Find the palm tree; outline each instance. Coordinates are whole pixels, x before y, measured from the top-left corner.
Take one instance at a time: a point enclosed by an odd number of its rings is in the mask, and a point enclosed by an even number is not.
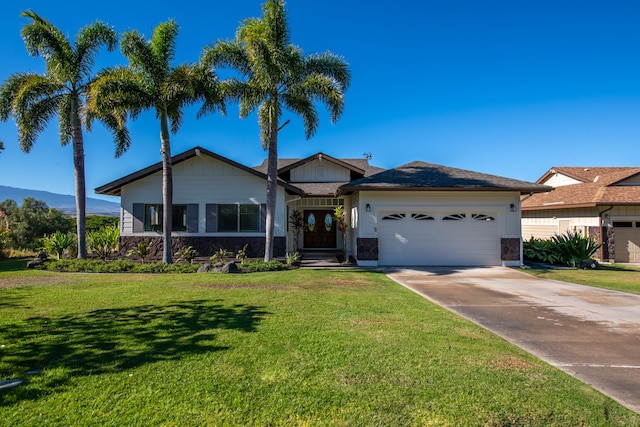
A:
[[[267,0],[263,7],[263,18],[251,18],[242,22],[237,30],[235,41],[219,41],[205,50],[201,63],[209,66],[234,68],[240,73],[241,79],[230,80],[230,97],[240,101],[240,117],[245,118],[251,113],[257,110],[263,148],[268,149],[265,261],[273,259],[273,239],[277,189],[277,155],[278,133],[284,125],[279,125],[283,110],[287,109],[302,116],[307,140],[314,135],[319,124],[315,101],[323,101],[331,114],[331,121],[335,123],[342,113],[344,104],[344,93],[350,82],[350,74],[347,62],[330,52],[305,56],[300,48],[290,43],[284,0]]]
[[[175,52],[175,42],[178,32],[178,26],[173,20],[159,25],[154,29],[151,39],[147,40],[135,30],[123,33],[121,43],[121,51],[129,62],[129,66],[112,68],[101,73],[92,86],[88,100],[88,120],[90,124],[96,117],[113,125],[119,132],[114,135],[117,145],[128,148],[128,132],[126,128],[126,117],[134,119],[144,110],[154,110],[160,126],[161,153],[163,169],[162,187],[163,199],[163,263],[172,264],[171,242],[173,189],[170,133],[176,134],[182,122],[182,108],[196,102],[204,101],[197,117],[218,110],[225,114],[224,98],[215,74],[207,67],[197,64],[172,66]]]
[[[117,47],[117,33],[105,24],[96,22],[81,29],[72,44],[59,29],[32,11],[28,10],[22,13],[22,17],[30,18],[31,22],[22,29],[22,36],[29,54],[34,57],[42,56],[46,63],[46,70],[45,74],[29,73],[18,73],[10,75],[0,88],[0,120],[5,121],[12,115],[18,126],[18,137],[21,150],[28,153],[39,135],[52,117],[58,116],[60,141],[63,146],[72,141],[75,177],[76,218],[78,239],[78,258],[86,258],[86,202],[84,152],[82,117],[86,92],[92,80],[91,71],[98,50],[105,45],[110,52]]]

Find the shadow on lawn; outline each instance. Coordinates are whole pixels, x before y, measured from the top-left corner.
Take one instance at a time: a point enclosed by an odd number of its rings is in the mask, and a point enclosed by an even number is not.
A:
[[[65,385],[70,377],[123,371],[157,361],[178,359],[186,355],[225,350],[229,347],[215,345],[216,329],[238,330],[244,332],[255,332],[258,324],[267,313],[259,307],[243,305],[224,306],[210,301],[200,300],[181,302],[160,306],[148,305],[119,309],[96,310],[82,315],[56,318],[31,318],[20,324],[6,325],[0,328],[0,335],[3,343],[9,344],[0,355],[0,362],[14,372],[24,372],[41,369],[64,368],[66,374],[43,389],[33,390],[23,386],[10,390],[0,391],[0,407],[16,400],[35,399]],[[12,373],[0,371],[0,381]],[[1,399],[8,393],[17,393],[12,399]]]

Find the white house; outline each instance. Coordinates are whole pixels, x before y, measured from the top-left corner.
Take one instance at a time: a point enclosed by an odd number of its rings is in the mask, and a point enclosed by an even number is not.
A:
[[[298,239],[301,250],[341,250],[343,244],[332,217],[335,207],[344,206],[349,224],[346,253],[364,266],[401,265],[437,265],[458,266],[481,265],[521,265],[521,195],[548,191],[552,188],[543,185],[421,162],[414,162],[388,170],[370,166],[367,159],[340,159],[319,153],[303,159],[280,159],[278,165],[279,184],[275,222],[274,255],[281,256],[295,249],[295,240],[288,219],[295,210],[303,212],[305,227]],[[256,255],[264,246],[264,213],[266,197],[266,164],[251,168],[200,147],[196,147],[173,157],[174,211],[172,244],[174,252],[191,244],[203,256],[222,248],[236,251],[248,243],[250,255]],[[160,253],[161,241],[162,164],[158,163],[96,189],[96,193],[121,196],[121,252],[142,241],[153,241],[156,252]]]

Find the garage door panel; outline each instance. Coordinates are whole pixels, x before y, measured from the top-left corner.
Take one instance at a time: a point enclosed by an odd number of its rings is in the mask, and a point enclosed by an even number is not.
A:
[[[486,265],[500,265],[500,253],[497,214],[491,214],[491,220],[479,220],[474,218],[471,213],[464,214],[458,213],[450,215],[451,220],[444,220],[448,215],[439,215],[407,213],[394,213],[393,216],[383,215],[379,225],[379,261],[381,265],[457,265],[461,266]],[[428,215],[434,220],[423,220]],[[390,217],[402,219],[383,220]]]
[[[622,222],[614,222],[615,234],[615,249],[616,247],[615,260],[618,262],[640,262],[640,221],[624,221]]]

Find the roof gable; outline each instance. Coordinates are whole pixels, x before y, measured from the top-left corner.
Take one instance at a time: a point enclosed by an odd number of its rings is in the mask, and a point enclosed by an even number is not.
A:
[[[267,179],[265,174],[254,169],[217,154],[198,146],[172,157],[172,164],[175,165],[197,156],[206,156],[217,160],[262,179]],[[151,175],[162,170],[162,161],[152,165],[95,189],[96,194],[120,196],[121,188],[126,185]],[[302,194],[301,190],[283,181],[279,181],[278,184],[283,186],[288,190],[297,194]]]
[[[342,192],[369,190],[418,190],[441,191],[517,191],[524,193],[547,191],[552,189],[548,186],[492,175],[418,161],[416,161],[346,184],[341,187]]]

